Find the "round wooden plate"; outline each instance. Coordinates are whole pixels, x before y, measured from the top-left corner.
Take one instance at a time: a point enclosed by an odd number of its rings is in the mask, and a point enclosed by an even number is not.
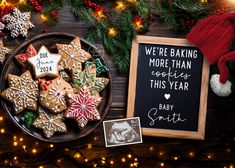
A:
[[[90,121],[87,126],[83,129],[79,129],[75,120],[69,119],[65,119],[66,124],[68,132],[66,133],[56,133],[49,139],[45,137],[41,129],[34,128],[32,131],[27,128],[21,120],[22,114],[23,112],[17,115],[15,113],[13,109],[13,103],[9,102],[2,98],[1,99],[1,103],[3,108],[9,117],[17,127],[18,127],[24,132],[34,137],[44,141],[56,143],[63,142],[73,141],[86,136],[92,132],[100,125],[107,113],[109,109],[111,103],[112,97],[112,84],[111,75],[109,71],[100,75],[110,79],[108,86],[101,92],[102,99],[103,98],[101,103],[98,108],[101,116],[101,120],[97,121]],[[65,33],[47,33],[45,34],[39,35],[24,43],[14,50],[12,54],[8,57],[2,69],[0,77],[0,88],[1,92],[7,88],[8,88],[7,74],[21,75],[22,71],[21,66],[17,62],[15,58],[14,58],[16,54],[24,53],[29,45],[29,44],[33,44],[37,51],[43,45],[47,47],[51,53],[58,53],[55,45],[56,43],[69,44],[76,36],[71,34]],[[86,40],[81,39],[81,45],[83,49],[93,55],[93,59],[100,58],[103,64],[107,65],[104,59],[99,52],[97,48],[85,41]]]

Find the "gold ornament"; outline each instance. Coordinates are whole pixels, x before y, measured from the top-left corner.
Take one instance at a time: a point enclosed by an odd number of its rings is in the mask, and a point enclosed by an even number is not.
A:
[[[113,27],[109,27],[111,28],[108,28],[108,33],[109,37],[113,37],[117,35],[118,33],[117,29]]]

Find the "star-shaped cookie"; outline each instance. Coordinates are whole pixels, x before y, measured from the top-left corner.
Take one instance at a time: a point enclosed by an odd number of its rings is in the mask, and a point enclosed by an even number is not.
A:
[[[56,115],[50,114],[47,112],[41,107],[39,107],[38,110],[39,117],[35,120],[33,124],[35,127],[43,129],[44,135],[48,138],[52,137],[53,136],[55,132],[67,132],[67,129],[65,124],[62,119],[63,118],[63,114],[58,114]]]
[[[8,48],[3,46],[3,42],[4,41],[0,40],[0,62],[2,63],[5,59],[5,55],[11,52],[11,49]]]
[[[89,120],[100,120],[100,115],[97,109],[97,107],[102,99],[100,97],[92,96],[91,97],[89,90],[86,86],[84,86],[79,90],[78,94],[69,95],[69,107],[66,111],[65,113],[65,117],[70,118],[76,119],[77,123],[80,128],[82,128],[86,126]]]
[[[54,113],[58,113],[62,112],[67,109],[66,97],[67,95],[68,94],[73,92],[73,90],[69,83],[68,83],[60,77],[58,77],[52,80],[48,81],[47,81],[43,79],[39,79],[40,89],[40,94],[39,98],[40,104],[48,109],[52,112]]]
[[[0,94],[7,100],[13,103],[15,112],[17,114],[21,112],[25,109],[33,110],[37,110],[37,101],[39,93],[38,84],[38,82],[34,81],[31,76],[30,71],[26,71],[20,76],[19,76],[8,74],[8,79],[9,87]]]
[[[50,53],[48,49],[44,46],[41,46],[41,47],[39,50],[37,55],[33,57],[29,58],[28,57],[28,62],[32,65],[35,73],[35,77],[38,79],[46,76],[55,77],[59,76],[58,69],[58,64],[61,58],[62,57],[58,54],[54,54]]]
[[[23,35],[21,36],[26,37],[29,29],[34,27],[34,25],[30,22],[31,14],[30,12],[26,12],[22,13],[16,8],[14,8],[12,14],[7,14],[2,17],[3,21],[5,21],[7,24],[6,28],[11,31],[11,37],[15,38],[16,37],[20,35]]]
[[[15,56],[16,59],[23,68],[26,69],[29,65],[27,59],[32,57],[36,55],[37,55],[37,51],[36,50],[32,44],[30,44],[25,53],[19,54]]]
[[[79,90],[83,85],[87,86],[90,91],[92,95],[97,95],[97,93],[101,92],[107,85],[109,81],[109,79],[108,78],[100,77],[96,77],[96,68],[95,64],[91,64],[91,65],[85,68],[84,71],[81,71],[77,69],[73,69],[72,72],[72,86],[77,90]]]
[[[73,67],[74,68],[81,70],[82,68],[82,64],[90,58],[91,58],[91,55],[87,52],[81,48],[80,38],[78,37],[76,37],[71,43],[67,45],[68,44],[56,44],[59,53],[62,57],[62,59],[60,65],[65,69],[69,69],[70,71]]]

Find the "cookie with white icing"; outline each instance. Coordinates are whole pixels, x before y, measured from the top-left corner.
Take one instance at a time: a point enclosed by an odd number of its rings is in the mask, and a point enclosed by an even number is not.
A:
[[[32,65],[35,75],[36,79],[41,78],[47,76],[53,77],[57,77],[59,76],[58,69],[58,63],[60,62],[61,58],[62,57],[58,54],[54,54],[50,53],[48,49],[44,46],[41,46],[41,47],[38,52],[38,54],[33,57],[27,59],[30,64]]]
[[[82,68],[82,64],[90,58],[91,58],[91,55],[87,52],[81,48],[81,44],[80,39],[81,38],[77,37],[72,41],[71,40],[70,44],[56,44],[57,48],[58,51],[62,58],[60,64],[64,69],[66,69],[70,70],[73,68],[75,68],[81,70]]]
[[[37,102],[39,93],[38,82],[33,80],[30,71],[25,71],[21,76],[11,75],[13,74],[8,74],[8,78],[9,88],[8,88],[1,93],[1,96],[5,98],[7,100],[13,103],[13,108],[16,114],[20,113],[21,112],[25,109],[33,110],[37,110]]]
[[[39,79],[40,90],[39,101],[41,105],[45,107],[49,110],[54,113],[58,113],[62,112],[67,109],[66,97],[68,93],[74,92],[70,84],[68,83],[60,77],[58,77],[52,80],[48,81],[47,81],[43,79]]]
[[[63,119],[63,114],[52,114],[48,112],[44,109],[41,107],[39,107],[38,110],[39,117],[33,122],[33,125],[38,128],[43,129],[43,132],[46,137],[49,138],[53,136],[55,132],[67,132],[67,128],[65,124],[62,119]]]

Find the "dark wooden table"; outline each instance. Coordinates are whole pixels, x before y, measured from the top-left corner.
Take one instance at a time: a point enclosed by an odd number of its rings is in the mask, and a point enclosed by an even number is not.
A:
[[[152,137],[143,137],[143,144],[120,147],[106,148],[104,146],[103,130],[101,125],[94,133],[78,141],[62,144],[49,144],[42,142],[23,133],[9,120],[1,107],[0,114],[4,120],[0,122],[0,129],[5,128],[5,133],[0,135],[0,167],[10,167],[10,165],[14,167],[38,167],[42,165],[44,167],[86,167],[88,162],[90,166],[97,167],[127,167],[131,166],[142,167],[222,167],[235,165],[235,92],[230,96],[226,98],[221,98],[214,95],[209,88],[207,119],[206,117],[206,138],[202,141],[175,139]],[[68,8],[64,7],[59,14],[59,23],[55,26],[49,26],[41,23],[38,15],[34,14],[31,21],[35,24],[35,28],[31,31],[26,39],[21,38],[15,39],[8,38],[4,39],[5,46],[13,49],[20,45],[22,42],[42,33],[45,28],[49,32],[68,32],[83,37],[87,32],[89,25],[88,23],[76,20]],[[128,86],[128,74],[119,74],[116,69],[111,56],[105,54],[101,43],[97,41],[96,47],[103,53],[106,60],[111,71],[113,82],[113,100],[107,116],[104,120],[125,118],[126,113]],[[154,36],[173,37],[185,37],[185,32],[177,33],[160,23],[155,23],[150,27],[150,31],[146,35]],[[138,166],[133,164],[138,162]]]

